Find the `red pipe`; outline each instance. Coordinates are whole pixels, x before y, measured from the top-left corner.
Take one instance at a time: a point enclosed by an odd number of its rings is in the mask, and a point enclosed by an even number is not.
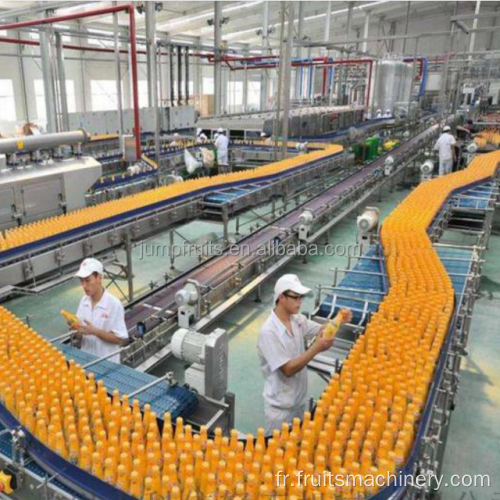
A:
[[[124,5],[91,10],[85,12],[58,16],[6,24],[0,25],[0,30],[11,30],[29,27],[52,24],[58,22],[62,22],[104,15],[126,11],[129,15],[130,37],[130,51],[132,70],[132,88],[134,112],[134,127],[136,151],[137,158],[140,158],[141,154],[140,128],[139,115],[138,83],[137,64],[136,32],[135,23],[135,14],[133,4],[128,4]],[[14,43],[14,42],[6,40],[6,43]],[[28,45],[35,45],[29,41]],[[77,50],[85,49],[82,47]]]
[[[326,93],[327,79],[328,68],[326,67],[324,67],[323,72],[323,76],[322,93],[323,97]],[[324,57],[323,60],[326,64],[328,61],[328,57]]]

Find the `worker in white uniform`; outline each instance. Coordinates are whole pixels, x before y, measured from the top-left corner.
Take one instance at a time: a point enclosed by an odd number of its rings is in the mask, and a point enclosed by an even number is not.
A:
[[[174,133],[173,140],[170,144],[171,147],[178,147],[182,146],[182,142],[179,134],[178,133]]]
[[[121,302],[103,287],[103,265],[98,259],[88,258],[82,262],[78,271],[75,276],[80,279],[81,285],[85,293],[80,302],[76,315],[79,321],[75,334],[76,338],[81,341],[81,349],[98,357],[103,357],[116,351],[122,346],[126,344],[129,338],[124,317],[124,308]],[[116,354],[108,359],[113,362],[120,363],[120,355]]]
[[[197,134],[196,143],[199,144],[205,144],[208,140],[206,134],[204,134],[202,129],[200,128],[197,129]]]
[[[229,139],[227,138],[225,130],[221,128],[217,129],[218,136],[216,140],[215,144],[217,151],[217,160],[219,167],[223,168],[220,170],[227,170],[229,166],[228,151]]]
[[[334,340],[323,337],[324,326],[308,319],[299,312],[304,296],[310,293],[310,289],[302,285],[297,276],[293,274],[286,274],[277,280],[274,291],[274,310],[262,327],[258,342],[258,348],[261,370],[265,379],[264,385],[265,425],[266,435],[270,435],[274,429],[280,429],[284,422],[291,423],[295,417],[302,418],[306,405],[308,386],[307,364],[318,354],[331,348]],[[314,342],[306,351],[305,341],[314,337],[317,336]]]
[[[390,118],[392,115],[390,108],[389,110],[388,108],[383,116],[385,118]]]
[[[381,109],[377,109],[376,116],[377,120],[379,118],[382,118],[382,113]]]
[[[442,132],[443,132],[435,144],[434,149],[439,152],[439,176],[442,176],[451,173],[456,154],[454,146],[456,143],[455,139],[451,133],[451,130],[449,126],[445,126]]]

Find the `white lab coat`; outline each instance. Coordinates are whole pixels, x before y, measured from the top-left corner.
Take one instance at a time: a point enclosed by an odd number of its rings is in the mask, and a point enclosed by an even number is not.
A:
[[[215,141],[215,145],[217,149],[217,160],[219,165],[229,165],[228,152],[229,139],[223,134],[220,134]]]
[[[124,317],[124,308],[121,302],[115,297],[105,290],[101,299],[92,310],[92,305],[91,298],[86,295],[81,299],[76,315],[81,323],[87,321],[97,328],[101,329],[107,332],[111,332],[121,339],[129,339]],[[103,340],[93,335],[83,335],[81,349],[98,357],[102,357],[113,352],[118,350],[120,346]],[[119,364],[120,356],[118,354],[108,359]]]
[[[439,157],[439,175],[441,176],[452,172],[453,160],[452,148],[456,143],[456,141],[452,134],[445,131],[439,138],[436,142],[434,146],[434,150],[438,151]]]
[[[270,435],[274,429],[280,428],[283,422],[292,422],[293,418],[302,416],[306,405],[308,384],[307,367],[291,377],[286,377],[279,368],[289,361],[296,358],[305,352],[305,339],[314,336],[319,332],[321,325],[308,319],[300,314],[291,316],[292,332],[289,332],[273,311],[262,327],[258,342],[258,350],[261,370],[265,379],[263,395],[265,402],[265,422],[266,434]]]

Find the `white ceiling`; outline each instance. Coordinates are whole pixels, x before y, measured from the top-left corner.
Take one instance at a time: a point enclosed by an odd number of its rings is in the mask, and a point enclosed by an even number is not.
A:
[[[167,1],[162,3],[162,10],[157,15],[157,28],[160,33],[174,38],[184,35],[191,37],[200,37],[205,40],[213,40],[213,27],[206,22],[213,19],[214,1],[198,1],[176,2]],[[250,0],[246,1],[223,1],[222,14],[229,19],[223,26],[222,38],[233,44],[240,42],[257,47],[261,45],[261,39],[257,32],[262,26],[262,19],[264,4],[263,0]],[[385,23],[405,18],[407,9],[407,1],[374,0],[354,1],[351,38],[355,37],[356,29],[362,28],[366,8],[372,12],[372,24],[382,17]],[[304,1],[302,6],[304,19],[304,33],[311,41],[322,41],[324,37],[324,28],[328,1]],[[455,5],[454,1],[414,1],[410,5],[411,20],[434,13],[452,15]],[[340,1],[333,1],[330,33],[332,38],[345,35],[348,2]],[[112,5],[112,2],[74,2],[65,2],[64,8],[58,9],[57,13],[75,12]],[[0,9],[27,9],[31,6],[38,6],[42,2],[30,1],[0,1]],[[277,26],[281,1],[269,1],[269,24]],[[91,18],[83,21],[87,24],[108,25],[112,22],[112,16],[97,19]],[[473,11],[475,2],[460,1],[460,13]],[[145,25],[145,15],[136,12],[137,29],[143,30]],[[481,8],[484,10],[493,8],[494,4],[500,5],[500,2],[483,2]],[[278,29],[270,37],[271,44],[278,44]],[[127,15],[121,15],[119,21],[121,25],[128,25]],[[299,10],[299,2],[294,2],[295,15],[297,19]],[[64,2],[46,2],[60,4]],[[134,2],[137,6],[142,2]],[[294,26],[296,31],[298,22]],[[118,4],[128,3],[122,1]]]

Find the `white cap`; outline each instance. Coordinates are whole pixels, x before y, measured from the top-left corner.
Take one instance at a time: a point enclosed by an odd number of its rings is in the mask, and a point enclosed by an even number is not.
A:
[[[445,126],[444,128],[443,126],[443,132],[446,132],[451,130],[449,126]]]
[[[377,112],[381,112],[381,109],[377,109]]]
[[[303,296],[309,294],[312,290],[302,285],[297,275],[293,274],[286,274],[277,280],[274,290],[274,302],[276,302],[280,296],[282,294],[287,291],[291,291],[299,295]]]
[[[260,136],[262,137],[266,137],[266,133],[265,132],[261,132]]]
[[[218,128],[217,132],[220,133],[224,133],[224,129],[222,128]]]
[[[98,260],[94,258],[85,258],[82,262],[78,271],[75,275],[75,277],[82,278],[86,278],[93,274],[94,272],[101,275],[103,274],[103,264]]]
[[[390,113],[391,111],[392,110],[388,109],[387,108],[386,113]]]
[[[179,137],[179,134],[178,133],[174,133],[174,137]]]

